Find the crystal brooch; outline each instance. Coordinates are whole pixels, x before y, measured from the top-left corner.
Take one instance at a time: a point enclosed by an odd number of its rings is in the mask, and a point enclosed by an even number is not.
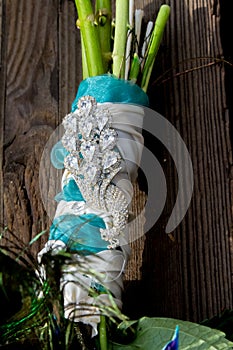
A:
[[[98,104],[92,96],[82,96],[78,102],[78,109],[74,112],[67,115],[63,120],[63,124],[65,131],[62,141],[64,147],[69,153],[65,159],[64,164],[65,168],[69,170],[77,184],[88,207],[107,212],[111,219],[111,224],[105,229],[100,229],[101,237],[104,241],[109,242],[108,249],[116,248],[119,244],[119,236],[124,232],[128,219],[128,205],[124,193],[116,186],[112,182],[113,178],[120,172],[123,160],[117,147],[117,131],[112,127],[111,123],[112,117],[108,110],[104,105]]]

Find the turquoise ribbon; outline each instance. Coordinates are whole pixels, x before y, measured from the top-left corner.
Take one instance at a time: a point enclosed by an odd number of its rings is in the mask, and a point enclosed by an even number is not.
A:
[[[80,191],[75,181],[76,180],[70,179],[68,183],[65,185],[64,186],[62,191],[55,196],[55,200],[59,202],[59,201],[63,200],[68,202],[71,201],[84,201],[84,200]]]
[[[60,240],[66,244],[67,248],[70,252],[77,252],[83,255],[87,255],[99,252],[107,249],[108,242],[102,240],[99,229],[101,228],[105,229],[106,227],[103,219],[94,214],[87,214],[78,216],[71,214],[66,214],[55,218],[50,228],[49,240]]]
[[[67,215],[62,215],[54,219],[52,224],[50,230],[49,240],[60,240],[65,243],[70,252],[77,252],[83,255],[94,254],[107,249],[108,242],[103,241],[101,237],[99,229],[101,228],[105,229],[106,227],[103,219],[94,214],[84,214],[79,216],[72,214],[65,214]],[[81,193],[74,179],[71,178],[66,185],[64,185],[63,189],[55,198],[56,201],[60,201],[62,200],[67,202],[74,201],[84,201]]]
[[[138,85],[126,80],[119,79],[109,74],[101,75],[102,76],[91,77],[84,80],[80,83],[78,91],[75,99],[72,105],[71,111],[74,112],[77,108],[77,104],[79,99],[83,96],[90,95],[94,97],[98,103],[104,103],[106,102],[117,103],[134,104],[149,107],[149,100],[147,95]]]

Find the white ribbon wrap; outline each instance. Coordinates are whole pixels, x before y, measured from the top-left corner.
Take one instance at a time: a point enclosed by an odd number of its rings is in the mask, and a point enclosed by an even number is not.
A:
[[[97,335],[97,326],[100,320],[100,314],[104,305],[111,306],[113,301],[108,294],[101,294],[95,298],[89,295],[89,289],[96,283],[100,284],[111,293],[115,302],[120,309],[122,305],[121,298],[123,287],[123,273],[130,253],[130,249],[128,243],[128,230],[127,226],[123,235],[119,237],[120,245],[120,249],[104,250],[96,254],[85,256],[74,254],[73,259],[74,263],[63,266],[63,274],[61,282],[61,287],[64,297],[64,307],[65,317],[71,319],[76,322],[81,322],[91,325],[93,329],[92,335]],[[133,183],[137,177],[137,171],[140,163],[143,146],[142,127],[143,123],[144,111],[143,107],[127,104],[122,104],[104,103],[103,105],[107,107],[111,115],[111,128],[115,129],[118,135],[117,146],[122,158],[121,166],[121,170],[114,178],[112,182],[123,192],[130,206],[133,194]],[[55,215],[55,218],[62,215],[71,214],[79,215],[91,213],[97,215],[103,219],[107,228],[111,226],[111,215],[107,212],[99,211],[89,206],[84,202],[76,202],[75,211],[73,210],[75,202],[67,202],[63,200],[58,203]],[[59,249],[65,249],[65,244],[61,241],[49,240],[38,255],[39,262],[44,253],[52,250],[54,255]],[[65,169],[62,180],[62,189],[72,175]]]

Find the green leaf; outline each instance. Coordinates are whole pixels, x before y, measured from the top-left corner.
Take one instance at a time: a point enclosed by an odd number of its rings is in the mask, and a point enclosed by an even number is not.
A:
[[[180,330],[179,333],[179,350],[192,350],[196,349],[201,350],[233,349],[233,344],[225,338],[225,334],[219,331],[198,324],[180,320],[167,318],[150,318],[144,317],[139,320],[137,328],[137,335],[134,341],[127,345],[112,343],[109,346],[109,350],[131,350],[135,349],[150,350],[154,349],[158,350],[162,350],[166,343],[172,338],[176,325],[179,325]]]
[[[205,326],[217,329],[225,333],[228,340],[233,341],[233,310],[227,310],[228,309],[225,310],[219,314],[208,320],[208,319],[201,322],[202,325]]]

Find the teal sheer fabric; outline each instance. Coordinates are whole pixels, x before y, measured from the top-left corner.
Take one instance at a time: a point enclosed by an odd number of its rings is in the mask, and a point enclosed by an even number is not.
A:
[[[79,216],[72,214],[68,214],[66,215],[62,215],[54,219],[52,224],[50,230],[49,240],[59,240],[66,244],[69,251],[74,252],[78,252],[83,255],[86,255],[100,252],[100,251],[108,249],[107,246],[109,244],[101,239],[99,228],[106,228],[105,224],[103,219],[94,214],[84,214]],[[74,201],[84,201],[81,193],[75,181],[71,178],[65,186],[64,184],[63,190],[54,198],[58,202],[62,200],[67,202]]]
[[[59,202],[59,201],[63,200],[68,202],[71,201],[84,201],[84,200],[80,191],[75,181],[76,180],[70,179],[68,183],[64,186],[62,191],[58,194],[55,196],[55,200]]]
[[[78,252],[83,255],[97,253],[103,250],[107,250],[108,242],[102,241],[99,230],[101,228],[106,228],[103,219],[94,214],[87,214],[78,216],[76,215],[69,214],[67,215],[62,215],[54,219],[54,220],[50,228],[50,233],[49,240],[59,240],[65,243],[70,252]]]
[[[77,108],[77,103],[79,99],[83,96],[90,95],[94,97],[98,103],[103,103],[107,102],[116,103],[121,103],[134,104],[149,107],[149,100],[147,94],[137,85],[129,81],[117,78],[109,74],[104,75],[88,78],[84,80],[80,83],[78,91],[75,99],[72,105],[71,111],[74,112]]]
[[[63,146],[61,141],[58,141],[53,147],[50,156],[51,161],[53,166],[57,169],[63,169],[64,167],[64,160],[65,158],[69,153]]]

